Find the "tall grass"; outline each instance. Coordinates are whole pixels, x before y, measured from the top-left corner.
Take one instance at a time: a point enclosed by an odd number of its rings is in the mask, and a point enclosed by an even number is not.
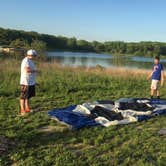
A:
[[[49,119],[46,111],[59,107],[64,107],[68,105],[75,104],[102,99],[110,99],[115,100],[122,97],[149,97],[150,82],[145,79],[149,71],[139,70],[116,69],[114,68],[107,69],[99,68],[85,68],[79,67],[77,68],[63,67],[55,63],[43,62],[37,62],[37,68],[42,71],[37,76],[37,96],[31,100],[31,105],[37,112],[23,118],[18,116],[19,108],[19,94],[20,88],[19,84],[20,74],[20,61],[5,59],[0,59],[0,135],[3,135],[15,142],[15,146],[9,150],[7,154],[0,156],[0,165],[49,165],[136,165],[165,165],[165,137],[159,136],[156,132],[166,126],[165,116],[152,119],[146,122],[138,123],[122,126],[115,126],[107,128],[98,127],[87,128],[76,131],[72,131],[62,124]],[[53,131],[49,132],[39,132],[44,126],[50,126],[55,127]],[[162,97],[166,98],[166,90],[165,85],[162,89]]]

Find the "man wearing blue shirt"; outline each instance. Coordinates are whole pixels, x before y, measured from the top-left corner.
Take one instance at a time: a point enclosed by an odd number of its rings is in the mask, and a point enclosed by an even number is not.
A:
[[[151,98],[153,98],[155,91],[157,94],[157,98],[160,99],[160,92],[158,88],[158,84],[160,81],[162,87],[164,83],[164,75],[163,66],[160,62],[160,60],[159,56],[156,56],[154,59],[154,65],[153,70],[149,76],[148,77],[149,80],[151,78],[152,79],[151,86]]]

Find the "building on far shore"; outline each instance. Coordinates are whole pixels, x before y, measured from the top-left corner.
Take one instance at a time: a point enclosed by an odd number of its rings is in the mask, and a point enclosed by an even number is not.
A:
[[[16,48],[8,46],[0,46],[0,52],[1,52],[5,54],[16,55],[23,56],[25,53],[25,49],[21,48]]]

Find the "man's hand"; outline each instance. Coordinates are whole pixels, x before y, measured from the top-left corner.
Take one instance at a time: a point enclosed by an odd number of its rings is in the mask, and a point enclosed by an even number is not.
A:
[[[42,73],[38,70],[33,70],[29,67],[26,67],[25,69],[27,73],[35,73],[39,74]]]
[[[25,71],[28,73],[34,73],[36,71],[34,70],[33,70],[29,67],[25,67]]]

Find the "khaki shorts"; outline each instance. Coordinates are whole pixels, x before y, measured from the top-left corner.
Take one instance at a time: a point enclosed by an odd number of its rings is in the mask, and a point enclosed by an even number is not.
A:
[[[151,85],[151,89],[156,90],[158,89],[158,86],[159,80],[156,80],[152,79]]]

